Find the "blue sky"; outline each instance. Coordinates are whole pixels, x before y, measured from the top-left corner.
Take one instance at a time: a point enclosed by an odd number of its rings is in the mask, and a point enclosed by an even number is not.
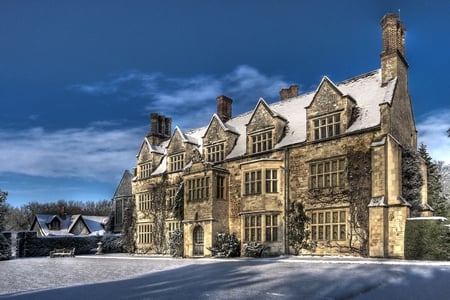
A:
[[[0,8],[0,188],[9,192],[8,203],[19,206],[31,201],[84,200],[111,199],[124,170],[134,167],[141,141],[149,130],[149,113],[157,112],[173,118],[173,125],[185,130],[205,125],[216,110],[216,96],[223,94],[233,98],[233,115],[251,110],[261,96],[270,103],[279,100],[279,88],[298,83],[301,93],[314,90],[324,75],[337,82],[380,68],[381,34],[379,22],[385,13],[400,11],[402,20],[407,28],[406,55],[409,65],[409,85],[420,142],[425,142],[433,159],[450,162],[450,141],[445,132],[450,126],[450,91],[449,86],[450,54],[450,1],[384,0],[260,1],[170,1],[48,1],[2,0]]]

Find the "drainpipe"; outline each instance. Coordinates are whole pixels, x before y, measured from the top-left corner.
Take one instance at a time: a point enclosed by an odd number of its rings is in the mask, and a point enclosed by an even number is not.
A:
[[[285,235],[284,242],[285,240],[284,246],[284,250],[285,254],[289,254],[289,249],[288,228],[288,215],[287,215],[289,208],[289,194],[290,196],[289,189],[289,176],[290,172],[289,165],[289,148],[285,148],[284,167],[284,179],[285,185],[284,194],[284,237]]]

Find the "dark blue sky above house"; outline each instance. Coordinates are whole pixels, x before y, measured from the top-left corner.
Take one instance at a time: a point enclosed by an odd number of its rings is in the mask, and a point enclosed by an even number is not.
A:
[[[324,75],[337,82],[380,68],[381,34],[379,22],[385,13],[400,11],[402,20],[407,28],[406,55],[409,65],[409,86],[420,140],[426,144],[433,158],[450,163],[450,145],[444,131],[450,126],[450,90],[448,86],[450,63],[450,1],[355,1],[267,1],[117,1],[14,1],[0,1],[0,189],[9,191],[8,202],[18,205],[31,201],[82,200],[111,199],[125,169],[132,169],[143,137],[149,131],[149,113],[157,112],[173,118],[173,125],[185,130],[205,125],[216,110],[215,96],[223,94],[233,98],[233,115],[253,109],[260,96],[270,103],[279,99],[279,88],[299,83],[301,92],[314,90]]]

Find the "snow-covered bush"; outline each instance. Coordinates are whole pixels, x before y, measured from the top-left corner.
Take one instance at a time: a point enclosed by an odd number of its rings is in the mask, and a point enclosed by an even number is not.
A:
[[[0,232],[0,260],[6,260],[10,258],[11,254],[11,247],[10,240],[5,237],[3,233]]]
[[[171,256],[176,257],[183,257],[184,253],[184,244],[183,231],[179,229],[177,229],[170,235],[168,244],[170,253]]]
[[[240,242],[234,234],[224,233],[216,233],[214,246],[206,248],[211,251],[213,256],[230,257],[236,257],[240,256]]]

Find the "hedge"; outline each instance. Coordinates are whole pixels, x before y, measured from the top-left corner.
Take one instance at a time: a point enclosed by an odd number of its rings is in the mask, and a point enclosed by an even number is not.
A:
[[[102,242],[103,253],[123,252],[123,250],[120,235],[106,235],[102,237],[94,236],[58,236],[38,237],[35,232],[17,232],[17,257],[48,256],[51,250],[58,248],[75,248],[75,254],[91,254],[96,252],[97,244],[100,240]]]
[[[405,231],[405,259],[424,260],[448,260],[450,253],[450,236],[449,227],[444,225],[447,219],[442,217],[423,217],[421,218],[411,218],[407,219]]]

